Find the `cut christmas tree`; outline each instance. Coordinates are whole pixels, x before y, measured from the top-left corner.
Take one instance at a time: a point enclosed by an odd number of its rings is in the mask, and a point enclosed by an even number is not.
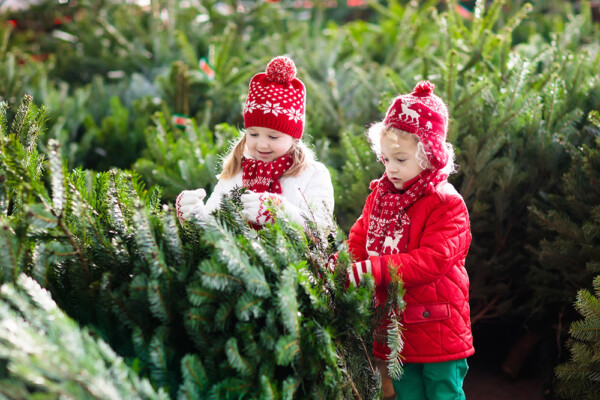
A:
[[[11,124],[0,114],[0,181],[2,282],[12,283],[24,272],[50,291],[59,307],[93,334],[105,341],[134,371],[173,398],[351,398],[372,399],[380,395],[380,380],[371,359],[372,334],[376,319],[402,304],[400,282],[390,286],[389,303],[376,309],[373,305],[373,281],[368,279],[363,286],[346,288],[346,271],[351,263],[341,236],[329,236],[312,220],[303,228],[282,218],[256,231],[240,216],[238,192],[224,198],[221,208],[206,220],[191,220],[181,227],[169,205],[161,205],[159,189],[145,190],[133,174],[117,170],[96,174],[82,170],[66,171],[61,160],[60,143],[51,139],[38,154],[38,138],[43,129],[43,113],[26,98]],[[23,357],[18,347],[5,341],[3,358],[9,367],[2,377],[31,386],[28,374],[15,374],[10,367]],[[325,267],[330,254],[340,252],[335,272]],[[398,360],[389,367],[395,377],[402,369]],[[85,344],[77,344],[73,351],[86,352]],[[401,352],[401,341],[397,340],[395,351]],[[398,335],[396,323],[390,332]],[[56,378],[69,381],[71,375]]]

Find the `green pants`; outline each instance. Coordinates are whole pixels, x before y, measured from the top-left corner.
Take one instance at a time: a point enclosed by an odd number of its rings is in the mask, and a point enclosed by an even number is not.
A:
[[[404,364],[404,373],[400,381],[393,380],[393,384],[396,395],[396,400],[465,400],[465,395],[462,386],[468,367],[466,359],[462,359],[452,361],[437,363]]]

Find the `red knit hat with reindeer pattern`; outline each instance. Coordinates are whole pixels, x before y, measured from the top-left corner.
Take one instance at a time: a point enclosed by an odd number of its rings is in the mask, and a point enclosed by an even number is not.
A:
[[[446,105],[437,95],[433,94],[434,86],[430,81],[421,81],[415,87],[412,93],[396,97],[387,112],[383,122],[385,126],[399,129],[418,136],[424,146],[428,159],[434,168],[439,169],[443,168],[448,162],[448,155],[446,149],[446,141],[448,122],[448,111]]]
[[[266,71],[255,75],[250,81],[248,96],[244,106],[244,122],[245,128],[256,126],[274,129],[287,134],[294,138],[301,139],[303,133],[305,116],[305,86],[296,76],[296,66],[290,58],[284,56],[280,56],[272,59],[267,66]]]

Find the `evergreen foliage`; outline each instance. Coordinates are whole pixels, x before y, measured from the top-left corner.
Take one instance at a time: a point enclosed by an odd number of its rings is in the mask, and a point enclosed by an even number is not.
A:
[[[349,231],[352,226],[360,214],[364,205],[365,200],[370,193],[369,184],[371,180],[379,178],[383,172],[383,166],[378,161],[369,144],[365,135],[359,135],[353,132],[343,132],[340,134],[342,153],[344,156],[344,162],[340,172],[334,170],[332,174],[332,180],[334,184],[334,189],[336,205],[336,214],[338,217],[338,222],[345,231]]]
[[[460,29],[451,32],[452,40],[447,43],[454,47],[449,55],[445,82],[456,82],[456,86],[449,83],[446,98],[453,119],[449,134],[458,151],[459,172],[451,179],[465,199],[470,211],[473,240],[467,262],[471,283],[471,300],[473,325],[490,318],[507,322],[529,319],[534,310],[529,294],[539,283],[515,278],[524,275],[535,262],[534,256],[525,249],[536,246],[541,235],[532,229],[528,206],[545,194],[553,192],[560,184],[560,178],[568,166],[569,158],[564,143],[583,143],[578,129],[584,125],[583,114],[596,104],[594,100],[600,95],[600,86],[596,80],[584,89],[571,79],[579,71],[594,67],[592,60],[576,56],[563,39],[578,26],[584,31],[590,28],[591,21],[582,15],[570,21],[554,42],[540,45],[533,36],[529,42],[512,47],[513,33],[532,9],[527,4],[507,22],[497,35],[491,35],[486,27],[494,26],[504,17],[500,11],[501,2],[494,2],[487,11],[481,3],[481,17],[474,19],[471,32]],[[462,41],[478,45],[470,51],[472,62],[467,61],[456,44]],[[440,25],[455,29],[446,16],[440,16]],[[564,58],[573,62],[561,63]]]
[[[573,323],[570,328],[572,339],[569,343],[572,358],[569,362],[559,365],[556,369],[556,375],[558,380],[557,389],[558,395],[565,399],[591,400],[600,398],[600,274],[593,280],[594,293],[590,293],[587,289],[582,289],[578,292],[575,306],[584,319]]]
[[[584,130],[591,138],[595,138],[594,142],[577,148],[571,147],[573,158],[572,165],[563,177],[560,191],[547,195],[544,202],[539,202],[537,207],[532,207],[531,210],[538,224],[542,226],[547,235],[540,243],[540,247],[537,253],[540,262],[532,270],[530,278],[537,283],[534,289],[536,303],[544,306],[565,304],[569,302],[580,288],[584,287],[588,288],[592,277],[600,271],[600,189],[597,184],[600,179],[600,125],[590,125]]]
[[[169,399],[168,395],[162,390],[156,391],[146,379],[140,380],[135,372],[104,342],[96,337],[86,328],[81,328],[56,305],[47,291],[42,289],[35,280],[21,273],[14,283],[8,283],[0,286],[0,359],[7,361],[8,376],[3,375],[0,368],[0,397],[7,399],[60,398],[93,399]]]
[[[576,296],[575,308],[585,319],[571,323],[569,331],[571,338],[568,343],[572,359],[556,368],[557,392],[561,397],[569,399],[598,399],[600,370],[600,312],[597,302],[600,291],[600,276],[592,277],[600,272],[600,191],[598,185],[600,181],[600,123],[597,119],[598,112],[588,114],[589,125],[583,130],[582,135],[586,135],[589,144],[570,148],[573,159],[570,169],[563,177],[560,192],[546,195],[545,202],[531,209],[537,221],[547,231],[547,237],[541,241],[538,252],[539,264],[532,269],[531,280],[537,282],[534,292],[536,303],[544,309],[558,308]],[[571,322],[570,312],[566,315],[565,322]],[[593,281],[593,294],[590,290],[589,281]]]
[[[68,172],[63,166],[58,142],[52,139],[47,143],[47,160],[35,150],[39,132],[43,130],[43,114],[27,97],[11,124],[2,115],[0,126],[10,126],[9,132],[3,128],[1,157],[3,206],[0,256],[3,261],[2,282],[15,282],[22,273],[28,274],[51,292],[55,301],[69,316],[106,341],[140,375],[173,398],[361,398],[370,399],[378,397],[381,385],[369,358],[375,321],[403,303],[400,281],[391,286],[389,304],[374,311],[372,278],[364,286],[346,288],[346,272],[351,263],[343,243],[343,236],[329,237],[312,221],[304,230],[283,218],[257,232],[241,217],[238,191],[224,199],[221,209],[206,221],[190,221],[181,227],[169,205],[161,205],[159,189],[145,190],[133,174],[116,170],[94,174],[80,169]],[[64,375],[56,377],[58,387],[69,386],[78,365],[69,365]],[[20,363],[27,359],[23,349],[11,345],[7,363]],[[28,382],[9,368],[6,376],[20,391]],[[333,272],[325,267],[331,253],[340,251],[338,268]],[[75,342],[74,351],[85,353],[86,344]],[[398,361],[389,368],[398,375],[402,372]],[[34,312],[26,317],[37,324]],[[395,349],[400,353],[402,342],[398,342]],[[50,369],[39,372],[50,375]]]
[[[242,125],[241,109],[249,78],[278,53],[292,56],[308,89],[306,138],[332,173],[336,192],[336,217],[345,232],[360,214],[370,181],[380,176],[381,166],[371,157],[363,133],[367,125],[382,117],[393,95],[409,92],[418,80],[430,79],[451,111],[449,138],[458,153],[459,172],[449,178],[465,199],[470,212],[473,240],[467,264],[471,282],[472,323],[475,330],[487,323],[511,332],[525,325],[541,330],[565,323],[561,311],[579,288],[588,286],[591,274],[584,265],[595,257],[594,227],[589,209],[594,192],[582,184],[571,208],[571,196],[561,200],[564,174],[580,167],[593,143],[594,128],[583,118],[600,105],[600,31],[593,21],[592,2],[475,1],[471,20],[456,13],[457,1],[408,1],[370,2],[366,8],[327,10],[320,1],[310,10],[292,8],[292,1],[235,3],[219,1],[181,2],[154,0],[146,10],[132,3],[79,1],[75,7],[46,2],[40,7],[2,17],[16,20],[19,26],[0,25],[0,99],[14,104],[28,92],[47,110],[29,120],[46,120],[47,137],[58,139],[59,149],[48,141],[46,156],[24,150],[29,139],[18,145],[3,138],[0,196],[2,255],[2,280],[14,280],[23,269],[52,289],[54,297],[85,321],[112,321],[120,313],[129,313],[148,325],[169,318],[154,287],[151,314],[133,312],[138,309],[121,300],[121,292],[145,306],[149,304],[149,267],[172,279],[179,275],[161,268],[163,264],[187,265],[207,252],[203,238],[186,237],[200,248],[186,247],[177,234],[144,248],[149,231],[156,238],[178,223],[162,221],[168,213],[159,203],[172,203],[180,189],[212,188],[218,158]],[[119,354],[143,354],[150,339],[138,330],[131,341],[124,341]],[[75,172],[42,176],[41,163],[55,148],[63,155],[52,162],[56,172],[60,164]],[[169,119],[176,112],[193,117],[193,125],[180,132]],[[202,74],[197,61],[204,56],[215,69],[215,80]],[[18,110],[9,108],[0,128],[6,136]],[[109,169],[114,166],[135,169],[133,173],[118,171],[97,174],[76,168]],[[118,325],[106,337],[127,336],[134,326]],[[43,25],[66,14],[74,16],[71,23],[51,27]],[[134,235],[136,224],[147,218],[150,227],[144,235]],[[88,277],[92,288],[86,293],[75,282],[78,276]],[[137,271],[146,271],[130,288],[125,285]],[[139,247],[159,256],[139,258]],[[493,335],[493,348],[507,346]],[[115,293],[98,300],[98,294],[115,289]],[[90,303],[99,311],[83,313]],[[64,193],[53,191],[64,180]],[[161,189],[144,190],[144,186],[161,185]],[[540,252],[533,251],[543,239]]]
[[[229,138],[234,138],[239,134],[237,130],[226,124],[216,126],[214,132],[203,126],[197,126],[193,123],[183,129],[177,128],[168,123],[163,114],[155,114],[155,125],[145,130],[145,137],[146,149],[143,153],[143,158],[138,159],[132,168],[139,173],[149,185],[159,185],[162,189],[164,198],[173,199],[183,190],[202,186],[209,194],[216,183],[216,177],[221,169],[221,158],[229,148]]]

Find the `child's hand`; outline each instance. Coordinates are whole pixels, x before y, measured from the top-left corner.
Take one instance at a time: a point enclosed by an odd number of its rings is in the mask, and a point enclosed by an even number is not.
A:
[[[349,274],[349,283],[357,287],[360,283],[363,275],[367,273],[372,275],[372,266],[370,260],[366,260],[353,263],[351,272]]]
[[[324,267],[317,270],[317,274],[320,280],[321,279],[323,278],[323,273],[322,275],[321,270],[323,270],[327,269],[329,272],[334,273],[335,271],[338,257],[338,253],[332,253],[328,258],[327,262]]]
[[[335,270],[337,262],[338,257],[338,253],[334,253],[330,255],[327,262],[327,267],[329,270],[329,271],[333,273]]]
[[[240,196],[243,207],[242,215],[246,220],[259,225],[264,225],[268,222],[273,220],[274,216],[270,209],[273,206],[278,206],[281,204],[282,200],[281,196],[271,193],[260,193],[249,192]]]
[[[176,200],[176,208],[177,216],[181,223],[193,216],[196,218],[203,218],[207,215],[203,201],[207,193],[201,188],[196,190],[183,190],[178,196]]]

